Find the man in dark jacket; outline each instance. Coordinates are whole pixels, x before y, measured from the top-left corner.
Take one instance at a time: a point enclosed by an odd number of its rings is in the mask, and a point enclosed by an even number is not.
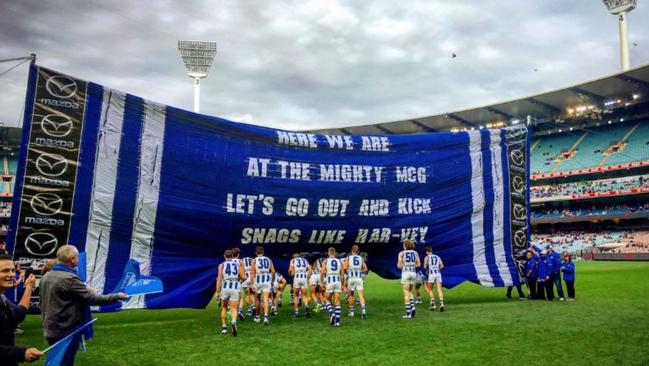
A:
[[[18,323],[25,319],[35,282],[35,277],[31,274],[25,281],[25,290],[22,299],[18,305],[13,304],[4,296],[4,292],[13,289],[15,277],[15,266],[11,256],[4,254],[0,254],[0,364],[4,366],[13,366],[23,362],[33,362],[41,358],[43,354],[35,348],[16,347],[14,341],[14,332]]]
[[[40,305],[43,318],[44,335],[50,346],[68,335],[76,329],[84,324],[84,308],[89,305],[103,305],[113,303],[123,299],[127,299],[128,295],[121,293],[105,295],[98,294],[81,282],[75,269],[78,263],[78,251],[75,246],[65,245],[57,250],[57,263],[42,278],[39,285],[40,293]]]

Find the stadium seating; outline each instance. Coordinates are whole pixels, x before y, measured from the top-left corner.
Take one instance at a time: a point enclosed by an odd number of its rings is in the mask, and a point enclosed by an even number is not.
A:
[[[646,160],[649,158],[649,121],[644,122],[639,124],[632,134],[628,138],[622,151],[612,154],[606,162],[606,165],[611,165]]]
[[[626,191],[634,189],[649,188],[649,175],[638,176],[590,181],[575,182],[552,185],[531,186],[531,196],[533,199],[538,198],[567,198],[573,195],[596,193],[601,193],[613,191],[617,192],[625,190]]]
[[[567,231],[551,234],[532,234],[532,244],[542,248],[548,244],[552,244],[556,251],[560,252],[577,253],[581,251],[616,252],[649,252],[649,231],[624,230],[624,231],[585,232],[581,231]]]
[[[572,132],[564,134],[545,136],[540,138],[533,143],[533,148],[531,152],[531,166],[532,172],[539,173],[547,173],[551,172],[556,163],[556,158],[560,153],[569,149],[574,145],[583,134],[583,132]]]
[[[590,128],[586,131],[572,131],[557,135],[543,136],[534,141],[531,156],[531,169],[533,173],[544,173],[557,172],[649,160],[649,121],[642,121],[601,126],[596,128]],[[617,152],[608,151],[612,144],[621,143],[626,138],[625,142]],[[572,147],[575,153],[565,155],[565,160],[560,158],[561,153],[569,152]]]

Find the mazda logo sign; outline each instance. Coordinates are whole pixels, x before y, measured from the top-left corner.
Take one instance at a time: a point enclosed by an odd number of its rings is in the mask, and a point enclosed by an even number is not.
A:
[[[72,78],[65,76],[57,75],[59,76],[53,76],[48,78],[46,82],[46,89],[52,96],[64,99],[67,99],[72,97],[76,94],[77,90],[77,84]]]
[[[524,230],[520,230],[516,231],[514,235],[514,245],[519,248],[525,247],[527,238],[526,239],[526,234]]]
[[[44,116],[41,122],[41,128],[44,133],[52,137],[56,137],[58,138],[67,136],[72,130],[73,124],[71,118],[65,115],[55,113]]]
[[[58,240],[53,234],[44,232],[37,232],[29,235],[25,240],[24,244],[27,251],[31,254],[37,256],[48,256],[55,252],[58,246]]]
[[[56,194],[52,193],[36,193],[32,198],[30,202],[31,209],[36,213],[40,215],[49,216],[59,213],[63,207],[63,199]]]
[[[525,206],[521,205],[522,204],[515,203],[513,207],[513,214],[514,218],[518,220],[522,220],[526,219],[526,211]]]
[[[519,176],[514,176],[512,180],[512,187],[515,192],[519,193],[523,193],[525,187],[525,183],[523,177]]]
[[[525,161],[523,152],[519,149],[515,149],[510,152],[510,157],[513,164],[517,166],[523,166],[524,162]]]
[[[61,155],[55,154],[41,154],[36,160],[35,164],[38,171],[42,174],[46,176],[52,177],[56,177],[61,175],[67,171],[68,163],[67,159]]]

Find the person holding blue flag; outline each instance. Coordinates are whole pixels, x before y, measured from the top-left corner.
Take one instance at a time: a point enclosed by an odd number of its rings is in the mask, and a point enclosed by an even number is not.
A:
[[[531,248],[526,251],[526,255],[527,261],[525,265],[525,277],[526,277],[529,289],[529,299],[537,299],[537,288],[538,268],[538,264],[539,258]]]
[[[87,287],[80,279],[76,270],[79,260],[79,253],[76,247],[69,245],[62,245],[57,252],[57,262],[48,273],[43,276],[40,282],[40,305],[43,319],[44,335],[48,343],[52,345],[69,335],[85,323],[84,309],[89,305],[104,305],[127,299],[128,295],[124,293],[120,293],[104,295],[98,294],[94,290]],[[77,343],[63,364],[72,365],[78,345]]]
[[[0,254],[0,365],[7,366],[12,366],[24,362],[34,362],[42,357],[44,354],[35,348],[27,348],[15,346],[14,339],[14,332],[18,323],[25,319],[35,282],[35,277],[31,274],[25,281],[25,290],[21,300],[18,305],[13,304],[5,297],[4,293],[9,290],[13,290],[16,271],[12,256],[5,254]]]
[[[564,301],[564,296],[563,289],[561,283],[561,266],[562,262],[561,255],[553,250],[552,244],[548,244],[546,248],[548,253],[548,257],[551,263],[552,269],[550,273],[550,278],[557,289],[557,293],[560,301]]]

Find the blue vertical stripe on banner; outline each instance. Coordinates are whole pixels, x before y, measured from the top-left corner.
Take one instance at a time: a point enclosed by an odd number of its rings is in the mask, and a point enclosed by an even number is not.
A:
[[[481,151],[483,159],[483,183],[486,205],[483,214],[484,221],[483,226],[483,230],[485,241],[485,256],[491,277],[495,286],[502,286],[504,282],[501,277],[498,270],[495,259],[494,242],[493,228],[494,224],[494,217],[493,206],[495,198],[494,192],[492,170],[492,151],[490,147],[491,142],[489,130],[481,130]]]
[[[25,101],[25,108],[19,153],[13,195],[9,229],[7,235],[7,245],[6,250],[12,254],[15,247],[16,231],[18,224],[22,196],[27,162],[26,158],[27,156],[33,111],[35,104],[36,87],[38,76],[38,67],[32,64],[29,69],[28,84]]]
[[[81,135],[79,165],[77,169],[77,175],[73,203],[73,213],[69,236],[69,243],[76,246],[81,251],[85,251],[85,244],[87,233],[90,206],[92,197],[92,190],[96,156],[98,146],[97,142],[103,99],[103,87],[94,83],[88,83],[87,90],[85,117],[82,126],[83,129]]]
[[[518,273],[518,269],[513,261],[513,245],[511,237],[511,194],[508,153],[509,142],[506,136],[506,129],[502,129],[500,132],[501,140],[501,156],[503,176],[503,193],[504,197],[503,216],[505,225],[504,229],[504,247],[507,260],[507,265],[513,281],[515,285],[520,283],[520,277]]]
[[[140,98],[127,93],[125,103],[123,125],[117,169],[117,176],[112,214],[111,233],[107,258],[104,292],[110,292],[117,285],[121,278],[123,269],[129,259],[133,226],[134,213],[139,182],[139,171],[140,145],[144,119],[144,101]]]

